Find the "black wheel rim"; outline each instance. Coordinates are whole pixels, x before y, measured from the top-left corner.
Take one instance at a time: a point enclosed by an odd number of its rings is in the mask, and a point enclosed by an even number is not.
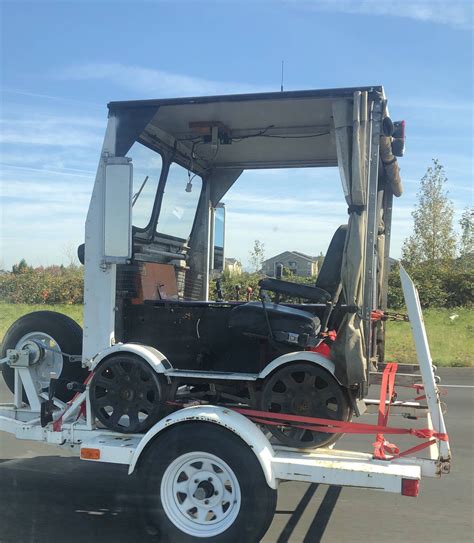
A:
[[[161,411],[161,403],[160,384],[157,375],[149,365],[138,358],[128,357],[124,358],[114,358],[106,361],[98,367],[91,382],[90,396],[93,411],[96,416],[107,428],[124,433],[139,433],[147,430],[154,421],[158,418]]]
[[[345,393],[335,379],[326,371],[318,366],[311,364],[291,364],[279,370],[266,382],[262,390],[261,408],[266,411],[334,420],[348,420],[350,412]],[[290,447],[305,448],[321,447],[336,440],[341,435],[319,432],[315,432],[301,428],[292,428],[276,426],[268,426],[269,431],[282,443]]]

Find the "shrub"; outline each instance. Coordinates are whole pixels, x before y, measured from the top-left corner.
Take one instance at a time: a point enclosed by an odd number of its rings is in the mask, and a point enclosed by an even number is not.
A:
[[[250,299],[257,300],[259,295],[259,288],[258,283],[265,275],[257,273],[252,273],[244,272],[239,275],[234,274],[232,275],[226,271],[221,274],[221,288],[224,300],[245,300],[248,286],[253,290]],[[294,275],[290,273],[284,273],[283,280],[301,284],[314,285],[315,277],[302,277]],[[211,278],[209,291],[211,299],[217,299],[216,286],[216,280]],[[281,296],[281,300],[290,303],[300,301],[287,296]],[[240,286],[238,296],[236,286]]]
[[[422,307],[426,308],[433,307],[472,307],[474,303],[474,269],[464,267],[460,261],[454,260],[449,262],[440,262],[435,264],[425,263],[414,266],[407,270],[418,289]],[[389,276],[388,305],[392,308],[399,308],[405,305],[399,276],[398,268],[393,268]]]
[[[461,307],[472,307],[474,303],[474,267],[467,268],[459,261],[453,261],[446,264],[441,263],[434,266],[426,263],[413,267],[407,270],[414,281],[419,293],[422,308]],[[245,300],[247,287],[251,287],[253,291],[252,299],[258,299],[258,282],[264,276],[257,273],[243,273],[239,275],[231,275],[226,272],[221,276],[221,284],[224,300]],[[395,265],[389,275],[388,306],[393,309],[401,308],[405,305],[398,269]],[[305,284],[314,285],[315,277],[302,277],[291,275],[293,276],[284,276],[284,280]],[[215,280],[211,280],[210,289],[210,299],[216,299]],[[282,301],[292,302],[297,301],[283,296]],[[240,295],[237,296],[236,285],[240,285]]]
[[[27,266],[17,266],[15,272],[0,274],[0,300],[11,303],[46,304],[64,303],[69,304],[79,304],[83,302],[83,269],[77,266],[52,266],[45,268],[41,267],[34,269]]]
[[[220,277],[222,294],[224,300],[245,300],[248,287],[252,288],[252,292],[251,299],[258,299],[258,282],[264,276],[260,274],[244,272],[241,274],[231,274],[227,271],[224,271]],[[211,279],[209,291],[210,293],[210,299],[217,300],[216,279]]]

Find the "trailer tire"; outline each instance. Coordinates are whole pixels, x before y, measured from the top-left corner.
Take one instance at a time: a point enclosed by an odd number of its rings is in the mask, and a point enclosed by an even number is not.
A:
[[[27,338],[38,339],[52,339],[56,344],[56,348],[67,354],[78,355],[82,354],[82,329],[76,322],[66,315],[50,311],[36,311],[23,316],[13,323],[7,331],[1,346],[0,358],[5,357],[8,349],[20,348],[20,344]],[[89,373],[88,369],[82,367],[81,361],[70,362],[68,357],[59,355],[46,351],[46,356],[52,357],[53,364],[50,369],[59,370],[59,375],[61,379],[57,384],[55,397],[64,402],[70,401],[76,392],[67,389],[67,381],[74,381],[83,382]],[[14,392],[14,369],[7,367],[2,371],[5,382],[10,390]],[[48,387],[46,374],[49,369],[45,367],[44,371],[37,372],[37,377],[44,381],[44,388]],[[25,392],[23,392],[23,402],[28,403]]]
[[[159,533],[162,541],[177,543],[257,543],[264,536],[272,521],[276,507],[277,491],[269,487],[257,458],[248,445],[229,430],[212,423],[202,422],[178,423],[163,433],[146,451],[142,466],[139,471],[145,490],[145,518],[150,531]]]

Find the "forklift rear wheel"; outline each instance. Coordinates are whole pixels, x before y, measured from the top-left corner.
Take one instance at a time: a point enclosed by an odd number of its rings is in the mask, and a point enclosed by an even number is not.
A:
[[[261,467],[255,455],[248,445],[230,431],[211,423],[192,422],[178,424],[168,430],[151,445],[140,472],[146,491],[145,515],[149,528],[161,536],[161,540],[176,543],[234,543],[238,541],[256,543],[263,537],[272,521],[276,506],[277,492],[268,486]]]
[[[82,367],[81,361],[71,362],[63,353],[78,355],[82,354],[82,329],[78,324],[66,315],[50,311],[37,311],[23,316],[12,324],[5,335],[0,352],[0,358],[5,357],[8,349],[20,349],[29,340],[39,341],[45,345],[46,349],[43,359],[32,367],[36,381],[42,389],[48,388],[50,380],[50,374],[55,373],[60,379],[57,384],[55,392],[55,397],[64,402],[70,401],[76,392],[67,389],[67,383],[71,381],[83,382],[89,373],[88,369]],[[14,370],[7,366],[2,372],[5,381],[10,391],[14,392]],[[28,399],[23,392],[23,402],[28,403]]]
[[[266,379],[262,387],[260,408],[265,411],[344,421],[350,420],[352,412],[346,391],[327,370],[315,364],[302,362],[293,362],[278,369]],[[342,435],[311,431],[303,428],[288,428],[272,425],[267,428],[277,440],[286,446],[300,448],[316,448],[330,445],[336,442]]]
[[[108,429],[123,433],[143,433],[153,426],[162,416],[164,407],[162,386],[157,373],[148,363],[138,356],[128,353],[119,353],[106,359],[98,365],[90,382],[90,398],[92,410],[99,421]]]

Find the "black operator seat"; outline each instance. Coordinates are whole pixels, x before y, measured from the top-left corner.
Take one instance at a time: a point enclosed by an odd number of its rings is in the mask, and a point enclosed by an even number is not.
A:
[[[347,233],[347,223],[338,227],[332,238],[327,250],[324,260],[315,283],[315,287],[322,289],[330,294],[331,299],[333,302],[337,301],[341,288],[341,274],[344,249]]]
[[[303,310],[268,302],[263,303],[254,301],[236,306],[231,312],[228,327],[239,333],[263,336],[269,336],[269,323],[274,340],[297,345],[304,348],[311,343],[311,339],[317,336],[321,329],[321,320],[313,314]],[[341,271],[343,254],[347,230],[347,225],[341,225],[336,231],[330,243],[322,266],[316,281],[315,286],[303,285],[271,278],[265,278],[258,283],[262,289],[297,297],[317,303],[335,302],[340,294],[341,286]],[[330,308],[323,319],[325,327],[330,313]]]
[[[340,293],[341,285],[341,273],[343,254],[347,230],[347,225],[341,225],[336,231],[332,238],[322,265],[314,286],[297,284],[292,282],[269,278],[262,279],[258,284],[262,289],[299,298],[313,302],[320,303],[335,302]]]

